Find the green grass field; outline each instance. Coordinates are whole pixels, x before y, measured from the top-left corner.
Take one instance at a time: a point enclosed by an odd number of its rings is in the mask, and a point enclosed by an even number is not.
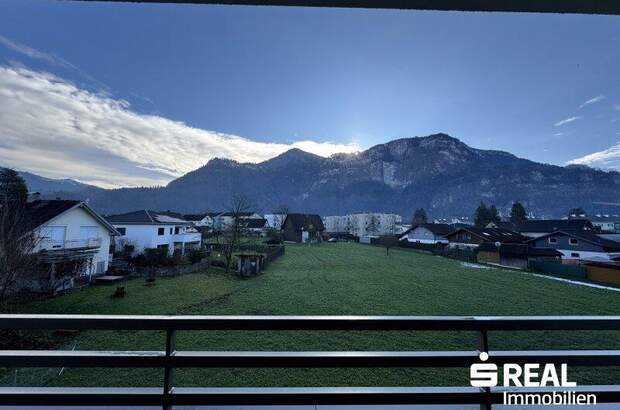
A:
[[[356,315],[595,315],[620,314],[620,293],[572,285],[502,269],[480,269],[463,266],[461,262],[393,248],[388,256],[383,248],[354,244],[338,243],[308,246],[300,245],[287,246],[285,255],[271,265],[264,275],[244,281],[216,269],[208,272],[158,280],[155,286],[147,287],[142,279],[127,281],[127,298],[112,299],[113,286],[94,286],[73,294],[23,306],[23,313],[94,314],[191,314]],[[476,335],[466,332],[213,332],[181,332],[178,337],[178,348],[193,350],[476,350]],[[219,386],[410,385],[468,385],[468,369],[306,369],[302,370],[264,369],[255,370],[229,369],[204,370],[182,369],[176,374],[177,386]],[[160,371],[148,369],[65,369],[60,376],[55,372],[38,373],[34,370],[19,370],[17,376],[11,371],[4,378],[4,383],[88,386],[140,386],[159,385],[163,376]],[[547,348],[620,349],[620,332],[497,332],[490,335],[490,349],[542,349]],[[86,331],[79,334],[76,340],[68,339],[63,347],[91,350],[117,349],[136,350],[163,350],[163,334],[155,332],[121,331]],[[620,382],[620,369],[575,369],[570,374],[583,384],[608,384]]]

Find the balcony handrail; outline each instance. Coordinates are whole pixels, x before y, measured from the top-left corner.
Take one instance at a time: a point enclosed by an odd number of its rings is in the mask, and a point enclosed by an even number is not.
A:
[[[611,315],[607,316],[394,316],[314,315],[302,316],[294,315],[110,315],[42,314],[0,314],[0,328],[31,329],[63,329],[86,330],[90,329],[107,330],[171,330],[313,330],[334,331],[345,330],[368,331],[376,330],[391,331],[421,330],[426,331],[503,331],[530,330],[620,330],[620,316]]]
[[[551,350],[519,351],[489,350],[488,331],[552,330],[620,330],[620,316],[216,316],[166,316],[1,314],[0,328],[11,329],[140,330],[158,330],[166,333],[165,349],[153,351],[102,351],[8,350],[0,351],[0,367],[106,367],[159,368],[164,370],[164,384],[159,388],[48,388],[0,387],[0,403],[11,405],[161,405],[164,409],[174,405],[257,405],[346,404],[350,405],[373,404],[478,404],[485,409],[503,400],[503,388],[482,389],[471,387],[334,387],[292,388],[195,388],[175,387],[173,374],[175,368],[335,368],[467,367],[477,362],[479,351],[487,351],[496,365],[508,363],[547,363],[603,367],[620,365],[620,350]],[[332,331],[352,330],[359,331],[470,331],[480,334],[480,343],[465,350],[443,351],[313,351],[309,352],[229,351],[178,351],[175,342],[177,331],[197,331],[201,330]],[[620,402],[620,386],[580,386],[569,390],[596,394],[598,402]],[[527,392],[545,392],[546,387]]]
[[[40,241],[40,246],[43,251],[50,251],[64,249],[91,248],[101,247],[102,242],[102,238],[98,237],[91,238],[86,238],[63,240],[56,240],[48,238],[42,238]]]

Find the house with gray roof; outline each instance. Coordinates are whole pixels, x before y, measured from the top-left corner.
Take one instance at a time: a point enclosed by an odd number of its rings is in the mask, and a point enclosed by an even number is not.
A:
[[[557,230],[557,231],[530,240],[527,242],[538,248],[552,248],[562,253],[562,259],[606,261],[620,257],[620,242],[608,239],[598,234],[588,231],[578,230],[580,231]]]
[[[546,220],[527,220],[523,222],[517,227],[516,231],[525,236],[532,238],[540,237],[559,230],[578,231],[591,231],[595,230],[595,227],[589,219],[548,219]]]
[[[399,239],[401,241],[407,241],[412,243],[433,244],[449,244],[447,237],[448,234],[455,230],[454,227],[448,224],[430,223],[422,223],[413,227],[402,234]]]
[[[117,248],[132,247],[134,254],[140,253],[149,248],[165,249],[170,256],[177,250],[183,253],[189,250],[201,248],[201,234],[181,214],[169,211],[164,212],[148,210],[139,210],[122,214],[107,216],[106,218],[120,234],[116,241]]]

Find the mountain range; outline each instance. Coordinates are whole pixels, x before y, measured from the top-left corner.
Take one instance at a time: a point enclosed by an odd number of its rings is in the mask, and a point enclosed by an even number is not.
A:
[[[90,205],[106,215],[139,209],[171,210],[188,213],[224,210],[234,194],[245,194],[260,212],[269,213],[283,205],[296,212],[309,212],[327,215],[371,211],[395,212],[409,218],[415,208],[424,207],[432,217],[470,216],[480,201],[496,206],[505,213],[514,201],[521,201],[527,209],[539,216],[563,216],[572,208],[580,206],[590,212],[618,212],[611,203],[620,202],[620,173],[603,171],[583,166],[558,166],[534,162],[502,151],[475,149],[446,134],[437,134],[424,137],[405,138],[374,146],[357,154],[336,154],[326,159],[294,148],[262,163],[241,163],[227,159],[212,159],[207,164],[172,181],[166,187],[105,189],[84,185],[72,180],[50,180],[26,178],[31,190],[37,190],[49,196],[88,200]]]
[[[23,171],[19,171],[19,175],[23,178],[27,185],[30,192],[38,192],[42,194],[49,194],[63,191],[68,192],[80,191],[93,186],[84,184],[72,179],[56,179],[43,177],[38,175]]]

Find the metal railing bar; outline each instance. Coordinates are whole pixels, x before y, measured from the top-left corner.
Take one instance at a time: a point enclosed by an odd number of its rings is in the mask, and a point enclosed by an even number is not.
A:
[[[350,330],[380,331],[435,330],[441,331],[544,330],[620,330],[620,316],[508,316],[504,317],[450,316],[175,316],[147,315],[137,316],[115,315],[31,315],[24,314],[12,315],[2,314],[0,318],[0,329],[66,329],[131,330],[293,330],[331,330],[335,331]]]
[[[164,351],[78,351],[0,350],[0,365],[7,367],[76,367],[95,368],[99,367],[140,368],[154,367],[167,369],[182,368],[334,368],[338,367],[355,368],[451,367],[467,367],[479,361],[477,351],[425,351],[365,352],[361,351],[347,352],[340,351],[328,352],[280,352],[258,351],[177,351],[167,357]],[[620,366],[620,350],[560,350],[545,351],[489,351],[491,362],[500,365],[507,363],[542,363],[565,364],[573,366],[593,367]]]
[[[179,351],[170,359],[175,367],[243,368],[336,368],[340,367],[351,368],[392,368],[415,367],[467,367],[476,361],[479,354],[475,351],[442,351],[428,352],[424,351],[412,352],[319,352],[268,352],[264,351],[246,352],[225,352],[221,351],[211,352]]]
[[[165,354],[166,364],[164,368],[164,381],[163,385],[164,405],[163,410],[172,410],[172,405],[173,403],[170,399],[170,395],[174,388],[174,381],[175,369],[171,362],[171,360],[175,354],[176,348],[176,330],[170,329],[166,330]]]
[[[74,405],[89,406],[100,406],[129,405],[127,404],[162,406],[163,400],[162,387],[132,388],[115,388],[61,387],[0,387],[0,403],[4,405],[27,406],[49,406],[53,405],[68,406]]]
[[[118,367],[152,367],[163,368],[166,363],[165,352],[161,351],[68,351],[28,350],[0,350],[0,364],[5,367]]]

